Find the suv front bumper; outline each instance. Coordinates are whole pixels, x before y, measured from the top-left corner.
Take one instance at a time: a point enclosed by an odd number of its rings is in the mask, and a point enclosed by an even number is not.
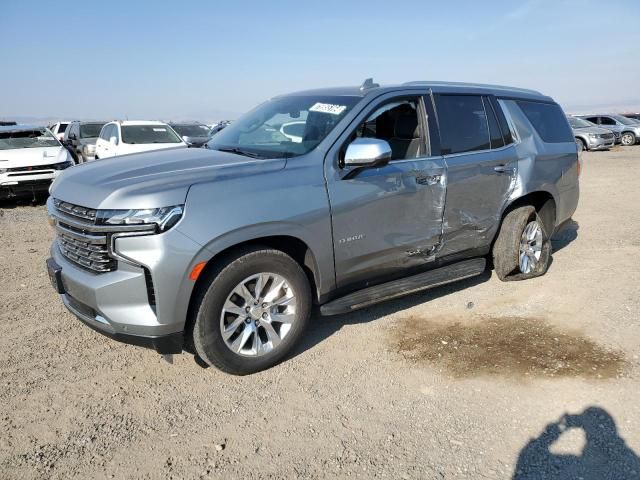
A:
[[[117,261],[117,267],[111,271],[98,272],[85,268],[63,254],[58,236],[51,245],[51,258],[46,262],[53,285],[67,309],[88,326],[109,337],[119,341],[152,348],[161,353],[177,353],[182,350],[183,335],[189,302],[194,282],[188,278],[193,265],[203,260],[208,254],[196,243],[174,228],[161,234],[141,235],[131,234],[126,236],[108,235],[110,256]],[[58,231],[58,222],[69,222],[67,218],[58,212],[50,198],[48,207],[52,222]]]
[[[603,150],[611,148],[615,145],[615,137],[608,139],[598,138],[594,139],[590,138],[588,140],[588,146],[589,150]]]

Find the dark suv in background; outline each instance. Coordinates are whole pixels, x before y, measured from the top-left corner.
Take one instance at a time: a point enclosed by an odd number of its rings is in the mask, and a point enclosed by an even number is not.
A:
[[[94,160],[95,156],[95,144],[98,137],[103,126],[106,122],[94,121],[89,122],[75,121],[71,121],[66,130],[62,141],[63,145],[67,148],[73,157],[76,164]]]

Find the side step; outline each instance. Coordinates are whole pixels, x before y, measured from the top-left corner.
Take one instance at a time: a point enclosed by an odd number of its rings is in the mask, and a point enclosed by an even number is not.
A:
[[[329,302],[321,306],[320,310],[322,315],[333,315],[351,312],[383,301],[399,297],[478,275],[484,272],[486,268],[486,258],[474,258],[404,278],[360,290]]]

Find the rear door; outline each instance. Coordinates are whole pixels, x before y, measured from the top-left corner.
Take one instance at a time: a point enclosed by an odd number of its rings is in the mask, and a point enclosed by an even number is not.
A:
[[[444,219],[442,256],[468,251],[470,255],[476,250],[480,251],[490,245],[499,224],[500,216],[508,197],[514,186],[517,163],[517,156],[513,143],[513,137],[500,106],[492,96],[449,94],[434,95],[439,125],[441,147],[447,169],[447,192]]]
[[[430,147],[430,125],[438,138],[430,102],[426,105],[421,94],[407,94],[388,94],[373,102],[363,110],[329,153],[327,163],[327,185],[331,207],[336,278],[337,287],[361,285],[376,280],[405,274],[411,267],[421,267],[433,260],[441,238],[446,180],[444,162],[441,156]],[[391,144],[393,159],[386,166],[358,171],[356,175],[348,169],[340,168],[340,159],[349,143],[359,137],[381,138]]]

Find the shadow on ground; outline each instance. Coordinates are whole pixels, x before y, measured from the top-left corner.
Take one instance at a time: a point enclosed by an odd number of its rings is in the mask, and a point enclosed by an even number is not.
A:
[[[565,414],[558,421],[548,424],[540,436],[531,440],[520,452],[513,478],[513,480],[542,480],[579,479],[588,480],[621,479],[640,479],[640,457],[626,445],[625,441],[618,434],[615,422],[611,415],[603,408],[593,406],[578,415]],[[581,430],[584,434],[585,441],[581,451],[577,454],[567,453],[554,453],[554,445],[562,441],[562,437],[569,434],[573,430]]]
[[[579,224],[573,220],[569,220],[567,224],[563,229],[552,236],[551,241],[552,247],[552,251],[555,252],[559,251],[564,248],[572,242],[576,240],[578,236]]]
[[[491,278],[491,271],[487,270],[481,275],[425,291],[389,301],[347,314],[322,317],[317,307],[313,312],[309,327],[305,333],[298,346],[290,357],[290,359],[314,347],[341,329],[344,325],[364,324],[403,310],[408,309],[420,304],[428,302],[436,298],[452,294],[472,287],[485,282]]]

